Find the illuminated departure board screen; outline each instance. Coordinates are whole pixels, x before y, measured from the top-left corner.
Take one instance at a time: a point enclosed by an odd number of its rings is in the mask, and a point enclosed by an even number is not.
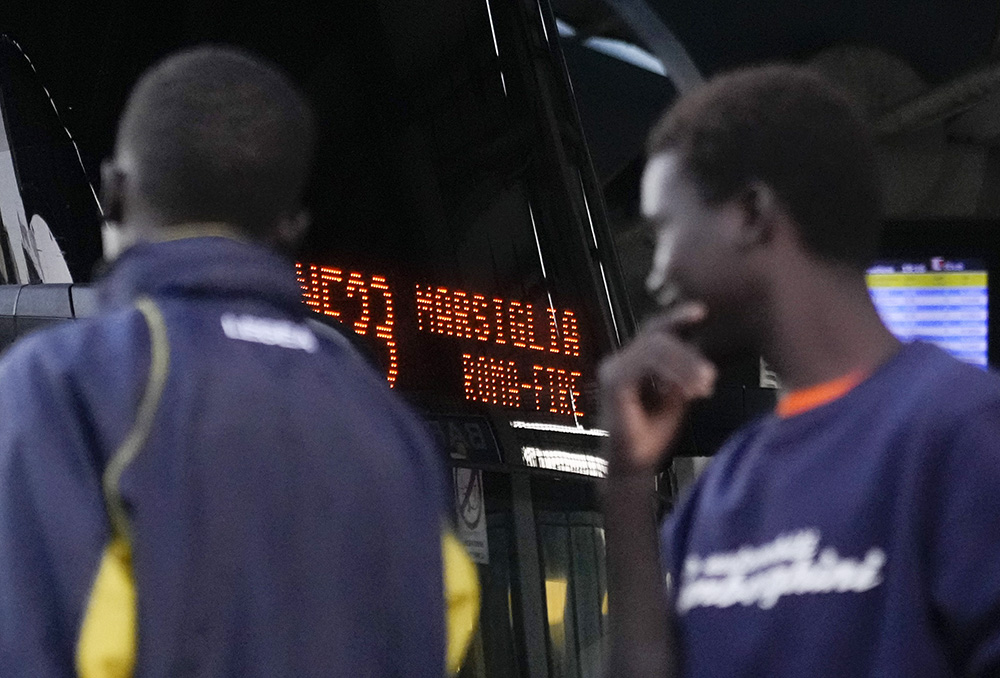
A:
[[[975,260],[950,260],[935,256],[927,261],[901,261],[879,262],[867,271],[867,281],[870,294],[883,321],[893,334],[903,340],[917,339],[936,344],[961,360],[985,368],[988,363],[988,323],[989,317],[988,274],[982,262]]]
[[[553,415],[581,418],[591,409],[581,385],[594,377],[588,373],[587,347],[582,339],[580,321],[573,309],[556,307],[536,300],[506,298],[478,291],[403,280],[375,273],[311,264],[297,264],[297,272],[306,305],[317,313],[333,318],[365,339],[383,368],[388,383],[409,392],[433,392],[448,399]]]

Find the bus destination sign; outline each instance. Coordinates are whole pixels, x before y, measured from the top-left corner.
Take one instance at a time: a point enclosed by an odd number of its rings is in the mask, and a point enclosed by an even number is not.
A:
[[[578,316],[571,309],[424,283],[400,284],[381,275],[312,264],[297,264],[297,274],[306,305],[316,312],[334,318],[375,346],[389,386],[416,391],[428,391],[473,402],[556,415],[582,417],[581,392],[585,367]]]

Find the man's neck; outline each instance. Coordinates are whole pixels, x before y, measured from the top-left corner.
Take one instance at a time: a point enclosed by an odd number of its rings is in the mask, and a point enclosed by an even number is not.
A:
[[[191,222],[159,227],[149,232],[145,240],[149,242],[165,242],[198,237],[222,237],[242,242],[246,242],[250,239],[237,228],[223,222]]]
[[[770,328],[765,357],[778,374],[784,388],[791,390],[806,388],[854,373],[870,373],[898,351],[900,343],[883,325],[871,301],[862,276],[833,270],[826,275],[816,276],[813,270],[798,276],[793,269],[774,293],[774,326]]]
[[[196,222],[165,225],[159,222],[135,220],[123,227],[118,227],[104,233],[105,258],[109,261],[113,260],[130,247],[143,243],[152,243],[167,242],[189,238],[215,236],[248,243],[249,238],[237,228],[222,222]]]

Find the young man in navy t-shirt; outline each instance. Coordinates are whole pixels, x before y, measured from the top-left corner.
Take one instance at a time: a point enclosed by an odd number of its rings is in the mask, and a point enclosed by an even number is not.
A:
[[[721,677],[1000,676],[1000,379],[922,343],[901,345],[880,322],[865,286],[864,269],[875,253],[880,219],[878,177],[871,134],[853,103],[816,75],[796,67],[772,66],[725,74],[681,100],[653,130],[642,186],[642,212],[656,230],[657,246],[647,284],[665,311],[601,369],[611,432],[606,518],[612,627],[612,675]],[[653,471],[663,463],[688,403],[712,393],[716,362],[746,351],[765,357],[787,388],[775,413],[743,429],[730,440],[661,529],[658,559],[650,488]]]

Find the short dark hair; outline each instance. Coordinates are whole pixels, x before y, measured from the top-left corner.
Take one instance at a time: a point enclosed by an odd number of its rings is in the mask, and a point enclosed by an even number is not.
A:
[[[809,69],[785,64],[742,69],[718,76],[678,101],[657,124],[649,137],[648,153],[677,152],[684,167],[708,204],[717,204],[731,198],[755,179],[771,186],[798,224],[805,247],[819,258],[863,268],[876,253],[880,229],[880,186],[873,137],[862,110],[850,97]]]
[[[172,223],[220,221],[241,229],[253,237],[267,237],[279,217],[297,207],[309,171],[315,140],[315,124],[312,110],[302,94],[278,68],[249,53],[233,48],[211,46],[191,49],[165,59],[145,73],[131,93],[119,125],[118,142],[133,151],[139,168],[137,189],[150,206]]]

